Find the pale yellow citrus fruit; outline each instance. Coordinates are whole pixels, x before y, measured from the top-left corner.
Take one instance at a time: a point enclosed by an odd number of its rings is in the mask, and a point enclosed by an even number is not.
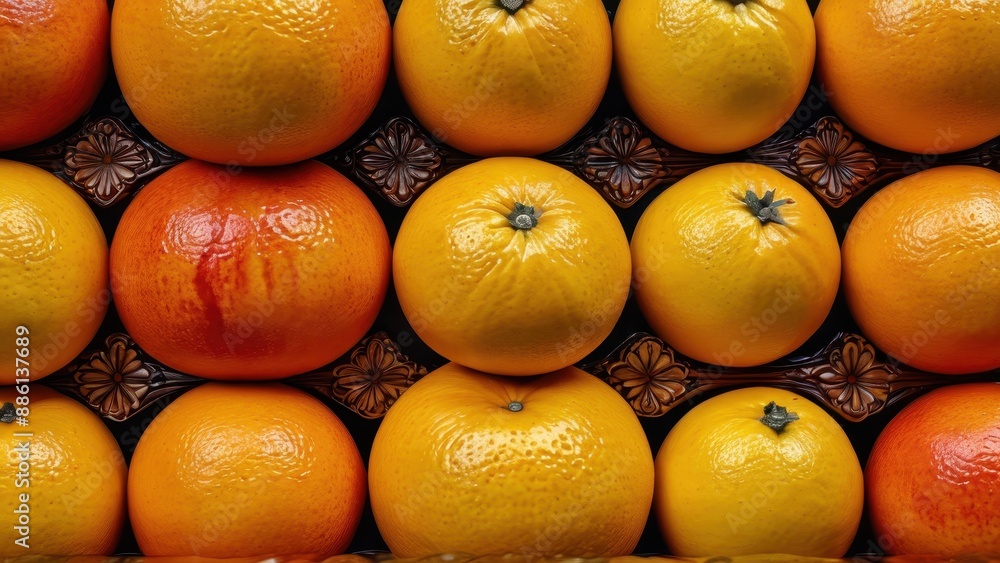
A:
[[[394,23],[394,56],[396,73],[407,101],[419,120],[441,140],[463,151],[486,156],[533,155],[558,147],[580,130],[594,114],[607,87],[612,61],[612,36],[606,8],[597,0],[405,0]]]
[[[627,239],[618,218],[600,194],[570,172],[544,162],[526,158],[491,158],[462,168],[437,181],[410,207],[397,237],[393,255],[393,280],[403,312],[420,338],[438,353],[451,360],[479,370],[506,375],[533,375],[553,371],[580,361],[609,335],[624,308],[629,289],[630,260]]]
[[[561,555],[588,557],[623,555],[633,551],[647,521],[653,489],[653,461],[643,429],[631,408],[616,392],[599,379],[573,367],[534,378],[506,378],[477,372],[449,363],[416,383],[390,408],[377,433],[371,453],[369,484],[374,515],[383,538],[397,557],[417,557],[458,551],[477,555],[512,554],[532,558]]]
[[[622,0],[614,21],[615,59],[627,99],[641,121],[661,138],[684,149],[709,153],[723,153],[745,149],[775,133],[794,112],[809,84],[815,52],[815,30],[806,0]]]
[[[34,553],[49,555],[108,555],[114,552],[125,521],[126,464],[119,446],[107,428],[97,416],[76,401],[40,385],[30,385],[28,392],[28,426],[0,423],[0,508],[6,521],[0,534],[0,556],[11,557]],[[19,395],[14,387],[0,388],[0,404],[17,402]],[[28,529],[28,550],[13,542],[22,535],[12,527],[25,522]],[[26,511],[20,504],[27,504],[26,520],[14,510]],[[27,472],[22,472],[18,466],[27,457]],[[19,432],[31,432],[30,438],[14,436]],[[18,448],[28,441],[29,454]],[[21,503],[21,494],[28,494],[27,503]],[[18,477],[18,473],[27,473],[29,478]]]
[[[818,557],[842,557],[850,546],[862,517],[864,490],[862,470],[852,444],[837,422],[818,405],[789,391],[767,388],[747,388],[719,395],[695,407],[674,426],[657,454],[655,508],[661,530],[672,554],[683,556],[729,556],[774,553]],[[796,417],[782,417],[782,408]]]
[[[0,347],[0,384],[13,384],[16,378],[24,378],[27,366],[31,380],[49,375],[75,358],[94,337],[105,315],[110,299],[108,288],[108,248],[106,238],[95,215],[80,196],[54,176],[35,166],[0,159],[0,314],[0,333],[7,344]],[[16,364],[15,331],[19,325],[28,330],[28,365]]]
[[[836,235],[826,212],[807,189],[773,169],[759,164],[717,164],[687,177],[658,196],[642,214],[631,241],[635,293],[640,309],[656,333],[683,354],[704,362],[726,366],[754,366],[778,359],[802,345],[822,325],[836,298],[840,276],[840,251]],[[770,192],[771,206],[763,205]]]

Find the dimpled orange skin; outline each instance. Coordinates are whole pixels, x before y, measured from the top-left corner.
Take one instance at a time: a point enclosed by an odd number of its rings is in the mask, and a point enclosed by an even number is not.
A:
[[[734,390],[712,398],[691,409],[671,430],[656,456],[656,488],[654,510],[670,552],[683,557],[709,557],[713,554],[742,555],[783,553],[806,557],[841,558],[850,547],[858,529],[864,506],[864,486],[862,469],[849,439],[837,421],[819,406],[794,393],[778,389],[757,387]],[[772,402],[797,416],[779,432],[763,423],[764,408]],[[766,557],[759,561],[780,560]]]
[[[994,0],[823,0],[816,11],[817,63],[820,79],[828,92],[830,103],[850,127],[872,140],[890,147],[910,152],[936,154],[971,148],[1000,135],[1000,105],[996,101],[1000,87],[1000,14]]]
[[[807,189],[773,169],[758,164],[722,164],[692,174],[658,196],[644,212],[632,236],[633,276],[636,299],[645,317],[657,334],[685,355],[704,362],[727,366],[755,366],[780,358],[803,344],[822,325],[836,298],[840,276],[840,251],[835,232],[824,210]],[[762,223],[743,201],[747,189],[763,197],[768,190],[775,190],[774,200],[790,198],[794,201],[776,208],[786,224]]]
[[[0,334],[9,335],[9,344],[0,347],[0,385],[10,385],[27,376],[34,381],[55,372],[77,357],[92,340],[105,317],[110,299],[108,291],[108,247],[104,232],[92,210],[74,190],[45,170],[19,162],[0,160]],[[29,339],[27,364],[16,365],[17,336]],[[15,334],[18,326],[23,326],[30,332],[26,335]]]
[[[112,242],[110,265],[116,307],[129,334],[153,357],[180,371],[213,379],[272,379],[316,369],[342,355],[364,335],[374,321],[387,291],[391,263],[389,239],[377,211],[360,189],[329,167],[314,161],[273,169],[249,169],[230,177],[223,167],[187,160],[147,185],[127,208]]]
[[[456,551],[480,555],[515,553],[530,557],[574,556],[593,557],[631,554],[646,523],[653,491],[653,459],[642,428],[630,406],[603,381],[572,367],[535,378],[508,378],[479,373],[452,363],[445,365],[417,382],[392,406],[376,434],[369,463],[372,507],[379,530],[393,553],[399,557],[419,557]],[[515,401],[522,407],[518,412],[510,409]]]
[[[125,521],[126,463],[115,439],[97,416],[76,401],[40,385],[31,385],[28,427],[0,423],[0,457],[4,462],[0,467],[0,509],[8,519],[0,538],[0,557],[16,557],[31,553],[51,555],[109,555],[114,552]],[[18,507],[20,494],[29,494],[29,550],[13,543],[20,535],[11,527],[17,524],[18,515],[13,512]],[[24,440],[30,441],[30,485],[25,488],[17,487],[18,453],[15,449]],[[19,396],[13,387],[1,387],[0,403],[14,403]],[[18,432],[32,432],[30,439],[13,436]]]
[[[955,556],[974,554],[1000,555],[1000,483],[996,477],[1000,472],[1000,383],[979,383],[944,387],[919,398],[892,419],[876,441],[869,459],[865,475],[871,518],[880,545],[890,554],[909,554]]]
[[[912,367],[933,372],[955,374],[985,371],[1000,367],[1000,251],[1000,174],[980,167],[952,166],[929,170],[904,178],[882,189],[864,204],[850,224],[843,246],[843,284],[850,310],[865,336],[872,340],[879,348]]]
[[[387,77],[391,54],[391,28],[382,1],[318,2],[311,0],[274,0],[264,3],[252,0],[117,0],[113,11],[111,44],[116,74],[126,101],[144,126],[165,144],[189,156],[216,163],[261,166],[284,164],[309,159],[342,143],[362,125],[376,105]]]
[[[361,456],[347,428],[324,404],[302,391],[279,384],[234,384],[210,383],[185,393],[158,415],[142,435],[131,462],[128,489],[129,515],[140,549],[147,556],[195,555],[218,558],[296,554],[334,555],[347,549],[360,520],[366,497],[366,476]]]
[[[640,119],[653,132],[674,145],[697,152],[722,153],[743,150],[775,133],[793,114],[810,82],[815,52],[815,30],[806,0],[622,0],[615,15],[614,32],[615,60],[626,97]]]
[[[530,0],[511,15],[497,0],[405,0],[394,23],[394,68],[407,101],[419,120],[440,139],[461,150],[483,156],[518,155],[528,156],[551,150],[568,141],[593,116],[607,87],[612,61],[612,37],[607,12],[601,0]]]
[[[531,158],[492,158],[461,168],[433,184],[408,211],[397,236],[393,257],[394,285],[405,316],[422,341],[448,359],[479,370],[505,375],[533,375],[553,371],[580,361],[608,336],[623,310],[629,289],[630,262],[627,238],[613,210],[596,191],[568,171]],[[517,203],[532,206],[538,216],[537,225],[528,230],[515,229],[507,218]]]
[[[4,60],[0,67],[0,151],[6,151],[45,140],[69,126],[92,105],[104,83],[110,65],[108,52],[110,16],[106,0],[0,0],[0,51]]]

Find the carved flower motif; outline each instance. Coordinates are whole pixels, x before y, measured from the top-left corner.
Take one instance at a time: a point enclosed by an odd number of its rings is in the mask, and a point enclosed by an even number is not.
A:
[[[335,367],[333,371],[332,396],[363,416],[371,418],[382,417],[401,394],[427,372],[426,368],[418,366],[404,357],[395,343],[385,335],[380,333],[372,337],[357,347],[351,354],[349,363]]]
[[[677,399],[686,393],[685,381],[689,375],[689,369],[686,365],[676,362],[672,350],[655,337],[645,336],[627,346],[620,359],[606,366],[608,375],[607,380],[632,406],[640,416],[659,416],[668,411]]]
[[[600,186],[605,192],[621,203],[627,205],[632,203],[658,184],[668,176],[660,150],[655,147],[649,137],[644,135],[632,121],[625,118],[616,118],[584,146],[583,158],[579,168],[584,175]]]
[[[150,390],[151,371],[141,360],[137,351],[132,347],[131,342],[124,334],[116,334],[108,339],[106,350],[95,353],[77,368],[74,377],[79,387],[80,394],[96,409],[104,416],[116,420],[124,420],[139,408],[142,400]]]
[[[806,369],[806,375],[815,379],[834,407],[841,410],[852,419],[859,420],[880,409],[884,406],[891,390],[891,383],[900,375],[896,369],[876,360],[874,347],[859,335],[847,335],[842,339],[840,344],[830,352],[828,364]]]
[[[358,164],[368,178],[394,203],[401,206],[409,203],[419,192],[436,179],[442,168],[442,156],[438,148],[409,121],[399,118],[393,118],[359,151]]]
[[[132,135],[109,119],[105,119],[92,124],[80,139],[67,148],[64,158],[65,171],[75,184],[105,202],[113,201],[118,195],[126,191],[137,179],[140,174],[151,167],[153,160],[147,149]]]
[[[853,139],[853,134],[848,130],[835,118],[825,117],[817,122],[815,134],[801,140],[791,154],[791,160],[802,175],[808,178],[813,185],[824,192],[827,198],[833,201],[845,200],[861,189],[874,178],[879,164],[874,155],[861,143]]]

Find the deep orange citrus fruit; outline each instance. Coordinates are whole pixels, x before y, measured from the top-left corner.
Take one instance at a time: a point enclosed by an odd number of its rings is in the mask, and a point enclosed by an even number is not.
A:
[[[395,288],[405,316],[421,339],[444,357],[475,369],[506,375],[532,375],[556,370],[581,360],[606,338],[619,318],[628,295],[630,263],[627,238],[615,214],[599,193],[568,171],[531,158],[492,158],[461,168],[433,184],[408,211],[396,240],[393,263]]]
[[[464,552],[477,555],[514,554],[530,559],[560,555],[587,557],[623,555],[633,551],[646,523],[653,491],[653,463],[646,437],[632,409],[613,389],[597,378],[572,367],[534,378],[507,378],[484,374],[450,363],[419,380],[389,410],[376,435],[369,464],[372,507],[382,536],[396,557],[422,557],[441,553]]]
[[[980,167],[952,166],[920,172],[885,187],[864,204],[851,223],[843,245],[844,288],[850,310],[864,334],[879,347],[896,358],[919,369],[943,373],[969,373],[1000,368],[1000,254],[1000,174]]]
[[[606,9],[600,0],[405,0],[394,23],[394,66],[405,98],[419,120],[439,139],[464,151],[486,156],[533,155],[559,147],[580,130],[594,114],[607,87],[612,61],[612,36]]]
[[[185,393],[156,417],[141,437],[131,463],[128,485],[129,516],[140,548],[146,556],[195,555],[218,558],[296,554],[334,555],[345,551],[359,523],[366,496],[366,479],[363,461],[347,428],[324,404],[304,392],[279,384],[233,384],[211,383]]]
[[[8,343],[0,347],[0,385],[11,385],[18,379],[40,379],[58,370],[74,359],[90,342],[97,332],[105,316],[110,300],[108,285],[108,247],[104,233],[95,215],[81,197],[56,177],[39,168],[18,162],[0,160],[0,304],[0,334],[8,335]],[[18,327],[24,327],[26,334],[16,333]]]
[[[192,157],[223,164],[264,165],[286,164],[311,158],[342,143],[362,125],[377,103],[388,73],[391,54],[391,32],[387,14],[381,0],[335,3],[298,0],[265,3],[249,0],[215,0],[208,2],[180,2],[172,0],[118,0],[114,7],[111,44],[116,73],[126,100],[144,126],[165,144]]]
[[[4,60],[0,67],[0,151],[6,151],[41,141],[59,132],[71,124],[91,106],[105,81],[109,65],[108,49],[110,16],[106,0],[0,0],[0,51]]]
[[[1000,67],[996,55],[1000,50],[1000,12],[992,1],[914,0],[822,0],[816,12],[817,60],[821,80],[837,113],[855,130],[876,142],[898,149],[917,153],[940,154],[973,147],[1000,134],[1000,105],[996,101],[1000,83]]]
[[[640,309],[656,333],[683,354],[704,362],[726,366],[752,366],[778,359],[799,347],[820,327],[833,305],[840,279],[840,251],[836,235],[825,211],[807,189],[771,168],[754,164],[722,164],[689,175],[656,198],[643,214],[631,239],[635,293]]]
[[[960,385],[938,389],[916,400],[890,421],[874,445],[865,473],[872,522],[881,547],[886,553],[955,556],[976,554],[983,555],[1000,555],[1000,490],[997,479],[1000,474],[1000,383]]]
[[[0,544],[0,556],[7,558],[33,553],[52,555],[109,555],[114,552],[125,521],[126,464],[115,438],[96,415],[74,400],[40,385],[31,385],[28,394],[28,427],[0,423],[0,455],[4,461],[0,467],[0,508],[7,519]],[[1,387],[0,403],[15,403],[20,396],[14,387]],[[24,535],[28,536],[27,547],[13,543]],[[30,438],[14,436],[19,433],[30,432]],[[21,494],[28,495],[27,502],[21,502]],[[13,527],[24,525],[28,530],[18,530]]]
[[[337,172],[315,161],[279,168],[245,170],[230,176],[224,167],[187,160],[147,185],[125,211],[112,243],[110,264],[116,307],[130,335],[153,357],[183,372],[220,379],[262,379],[282,377],[318,368],[347,351],[372,325],[386,294],[391,260],[387,232],[376,210],[361,190]]]

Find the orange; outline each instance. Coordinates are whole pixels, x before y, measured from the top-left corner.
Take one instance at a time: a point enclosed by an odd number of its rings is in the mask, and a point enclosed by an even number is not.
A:
[[[422,340],[445,358],[479,370],[506,375],[533,375],[556,370],[582,360],[608,336],[623,310],[629,289],[630,262],[627,239],[617,217],[599,193],[571,173],[548,163],[526,158],[492,158],[462,168],[437,181],[414,204],[405,217],[396,240],[393,262],[395,289],[406,318]]]
[[[98,417],[78,402],[40,385],[31,385],[26,396],[14,387],[0,387],[0,404],[15,403],[27,396],[29,404],[19,406],[28,408],[28,425],[0,424],[0,459],[4,460],[0,470],[0,507],[6,519],[0,541],[0,557],[15,557],[27,554],[64,555],[109,555],[114,552],[125,521],[126,463],[115,439]],[[28,530],[18,530],[13,526],[25,526]],[[27,431],[29,437],[16,436]],[[20,539],[28,544],[14,544]]]
[[[580,130],[594,114],[607,87],[612,61],[612,37],[607,11],[600,0],[406,0],[401,6],[394,25],[394,56],[396,73],[407,102],[422,124],[440,139],[461,150],[483,156],[532,155],[557,148]]]
[[[108,248],[103,230],[88,205],[71,188],[44,170],[22,163],[0,160],[0,305],[0,334],[8,335],[8,344],[0,346],[0,385],[11,385],[18,379],[39,379],[56,371],[71,361],[87,346],[98,330],[105,316],[110,299],[107,270]],[[18,327],[23,327],[27,334],[16,333]]]
[[[597,378],[572,367],[534,378],[505,378],[476,372],[450,363],[417,382],[390,408],[375,437],[369,464],[372,507],[380,532],[391,550],[397,557],[419,557],[454,552],[486,555],[510,553],[530,559],[560,555],[586,557],[625,555],[634,549],[646,522],[653,491],[653,460],[644,432],[630,406],[613,390]]]
[[[1000,174],[980,167],[953,166],[927,170],[900,180],[882,189],[864,204],[850,224],[843,246],[844,290],[851,313],[865,335],[886,353],[918,369],[942,373],[969,373],[1000,368],[1000,282]]]
[[[849,439],[836,420],[815,404],[789,391],[759,387],[732,391],[709,399],[686,414],[669,433],[656,457],[656,493],[654,504],[660,526],[671,552],[679,556],[702,557],[783,553],[803,557],[842,557],[851,545],[862,516],[864,495],[862,469]]]
[[[3,62],[0,66],[0,151],[15,149],[47,139],[70,125],[92,105],[104,84],[109,65],[108,49],[110,16],[106,0],[0,0],[0,51],[3,55]]]
[[[337,172],[315,161],[279,168],[246,170],[232,177],[223,167],[187,160],[147,185],[125,211],[112,243],[110,265],[116,307],[129,334],[153,357],[183,372],[218,379],[260,379],[277,378],[316,369],[336,359],[360,339],[374,322],[387,290],[391,257],[387,233],[377,211],[360,189]]]
[[[817,61],[820,77],[834,109],[853,129],[874,141],[896,149],[919,153],[938,154],[970,148],[1000,135],[1000,105],[996,101],[1000,83],[1000,66],[996,54],[1000,49],[1000,14],[992,0],[953,1],[948,0],[822,0],[816,12],[815,20],[818,44]]]
[[[953,557],[972,554],[1000,556],[1000,491],[996,478],[1000,471],[1000,383],[981,383],[952,386],[935,390],[913,402],[888,423],[874,445],[865,473],[872,522],[881,548],[891,554],[939,555]]]
[[[132,460],[128,486],[129,513],[139,547],[146,556],[195,555],[218,558],[299,554],[333,555],[345,551],[360,521],[366,495],[365,469],[357,447],[345,426],[324,404],[304,392],[279,384],[235,384],[209,383],[184,394],[157,416],[141,437]]]
[[[680,352],[696,360],[729,367],[760,365],[787,355],[805,342],[822,325],[836,297],[840,275],[840,257],[837,236],[823,208],[805,188],[774,170],[758,164],[733,164],[716,165],[688,176],[657,197],[641,216],[632,238],[633,276],[637,303],[655,332]]]
[[[330,150],[350,137],[366,120],[379,99],[390,65],[391,33],[387,14],[381,0],[330,3],[302,0],[262,3],[252,0],[220,0],[193,2],[169,0],[117,0],[113,11],[111,44],[116,73],[127,103],[144,126],[161,141],[190,157],[225,164],[263,166],[301,161]]]
[[[622,0],[616,13],[614,26],[615,58],[626,97],[641,121],[660,137],[677,146],[697,152],[722,153],[744,149],[773,135],[795,111],[810,82],[815,52],[815,31],[806,0]]]

